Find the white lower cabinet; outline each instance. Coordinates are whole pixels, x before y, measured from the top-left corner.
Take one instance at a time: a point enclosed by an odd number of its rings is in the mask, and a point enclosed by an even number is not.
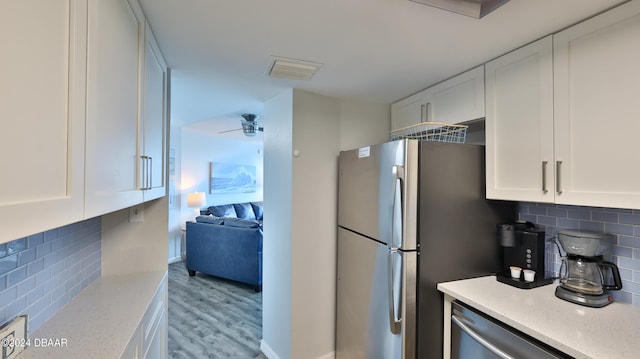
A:
[[[139,358],[152,359],[166,359],[168,356],[167,338],[168,334],[168,297],[166,276],[150,303],[147,310],[144,314],[141,322],[131,339],[121,357],[123,359]]]
[[[631,1],[553,35],[553,50],[548,37],[501,57],[487,64],[487,115],[486,119],[487,167],[487,198],[620,208],[640,208],[640,168],[637,164],[636,136],[640,131],[640,106],[636,105],[640,94],[640,52],[634,44],[640,43],[640,1]]]
[[[166,358],[167,354],[167,312],[168,308],[167,297],[167,283],[163,282],[150,304],[148,309],[143,318],[141,326],[143,337],[142,339],[143,343],[144,354],[143,358],[155,359]]]
[[[142,336],[140,328],[137,328],[132,338],[125,349],[121,357],[123,359],[138,359],[142,358],[141,352],[142,342],[141,340]]]

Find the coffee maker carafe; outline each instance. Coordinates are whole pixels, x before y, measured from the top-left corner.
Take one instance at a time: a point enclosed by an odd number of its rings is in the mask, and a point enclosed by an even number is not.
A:
[[[556,289],[556,296],[567,301],[591,307],[602,307],[612,302],[614,298],[606,291],[611,290],[620,290],[622,285],[618,267],[614,264],[605,260],[603,255],[610,249],[607,241],[611,238],[610,234],[586,231],[565,230],[558,232],[558,238],[562,247],[567,254],[562,260],[560,272],[560,284]],[[609,283],[611,278],[614,283]]]

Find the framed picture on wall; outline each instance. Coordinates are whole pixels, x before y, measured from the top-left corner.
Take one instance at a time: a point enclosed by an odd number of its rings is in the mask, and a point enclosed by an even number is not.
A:
[[[250,165],[234,164],[230,164],[214,162],[210,162],[209,167],[210,178],[209,191],[210,194],[250,193],[256,191],[256,166]]]

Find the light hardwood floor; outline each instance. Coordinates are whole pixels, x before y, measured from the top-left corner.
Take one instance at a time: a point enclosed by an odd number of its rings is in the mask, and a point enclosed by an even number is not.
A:
[[[266,359],[259,349],[262,332],[262,293],[256,293],[252,287],[199,273],[194,277],[189,277],[183,261],[169,265],[168,287],[169,295],[169,328],[168,341],[169,357],[179,359],[221,358],[248,359]]]

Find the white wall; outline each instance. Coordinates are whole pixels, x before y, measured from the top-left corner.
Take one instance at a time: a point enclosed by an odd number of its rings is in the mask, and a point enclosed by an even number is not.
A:
[[[293,158],[293,182],[292,271],[292,341],[291,358],[318,358],[334,350],[336,253],[337,203],[337,158],[339,154],[340,138],[340,103],[335,99],[300,91],[294,91],[293,147],[300,152],[299,156]]]
[[[264,136],[264,164],[265,168],[264,189],[264,212],[263,271],[263,335],[261,349],[270,358],[290,358],[291,336],[291,274],[292,250],[291,246],[292,230],[292,144],[293,94],[292,90],[288,90],[265,103],[264,114],[265,127]]]
[[[168,179],[168,227],[169,234],[168,257],[169,263],[181,260],[183,236],[181,228],[185,224],[181,222],[181,195],[179,189],[180,182],[181,154],[181,137],[182,130],[178,127],[171,127],[170,136]],[[173,155],[173,164],[170,162]]]
[[[374,144],[388,142],[389,138],[391,111],[389,104],[381,104],[342,100],[340,102],[340,150],[348,150]]]
[[[335,356],[335,316],[337,197],[337,158],[341,150],[387,141],[390,124],[390,106],[335,99],[298,90],[286,92],[265,103],[265,213],[264,252],[263,335],[262,349],[269,358],[327,358]],[[294,150],[300,151],[297,158],[292,155]]]

